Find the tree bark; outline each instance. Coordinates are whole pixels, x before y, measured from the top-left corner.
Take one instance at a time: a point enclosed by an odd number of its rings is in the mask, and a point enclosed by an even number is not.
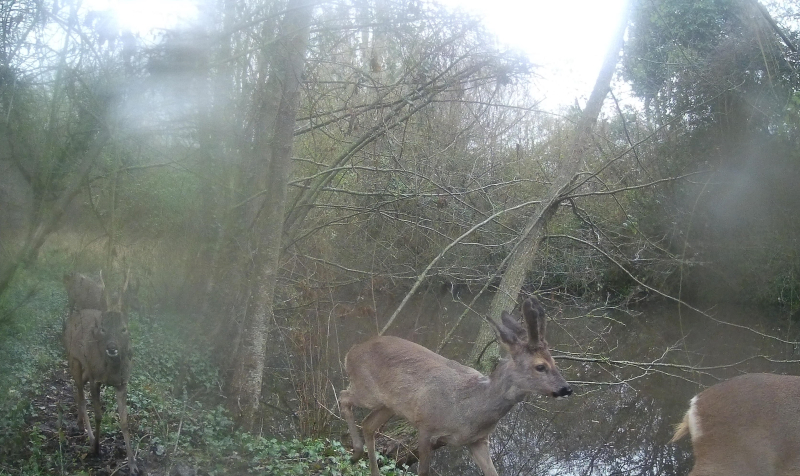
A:
[[[288,179],[290,175],[294,128],[297,117],[299,89],[309,35],[312,11],[308,0],[290,0],[281,29],[282,45],[277,48],[270,74],[276,75],[280,88],[266,88],[278,95],[278,109],[275,121],[263,120],[261,124],[275,124],[271,130],[259,130],[262,137],[272,137],[267,148],[255,150],[255,158],[261,157],[259,173],[264,174],[265,193],[252,230],[255,246],[250,271],[246,277],[251,284],[251,299],[240,331],[241,342],[237,350],[230,387],[231,401],[242,425],[253,430],[259,405],[268,337],[273,319],[273,303],[279,264]],[[271,113],[262,109],[263,114]]]
[[[502,311],[514,308],[526,276],[531,270],[548,222],[554,216],[563,197],[571,191],[577,182],[579,169],[587,152],[591,146],[591,135],[606,96],[610,89],[610,85],[623,43],[623,37],[627,26],[630,9],[630,3],[625,8],[613,40],[606,53],[604,61],[585,109],[581,114],[564,163],[558,172],[541,204],[531,218],[514,247],[498,289],[491,303],[489,318],[499,319]],[[470,361],[474,365],[481,366],[479,359],[495,336],[493,330],[488,323],[483,322],[470,356]],[[496,347],[491,353],[497,355]]]

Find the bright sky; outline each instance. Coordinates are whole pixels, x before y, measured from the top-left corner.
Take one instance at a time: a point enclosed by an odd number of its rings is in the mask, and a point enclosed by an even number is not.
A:
[[[536,71],[541,77],[536,83],[535,97],[544,99],[543,108],[554,109],[561,105],[571,105],[577,97],[582,103],[588,96],[615,28],[625,0],[438,0],[452,8],[461,8],[483,19],[489,30],[498,36],[501,42],[525,52],[533,62],[541,67]],[[117,14],[121,28],[142,34],[150,30],[173,27],[183,19],[193,18],[197,12],[193,0],[87,0],[91,7],[98,10],[113,9]]]
[[[121,29],[129,29],[135,34],[143,34],[154,29],[173,28],[182,21],[195,18],[197,14],[196,0],[89,0],[84,3],[91,9],[100,11],[111,10],[115,13]]]
[[[541,67],[536,71],[542,78],[536,81],[536,98],[544,98],[543,109],[554,109],[560,105],[571,105],[577,97],[582,105],[590,93],[599,70],[606,50],[619,20],[625,0],[447,0],[438,0],[443,4],[463,9],[483,19],[488,29],[496,35],[502,43],[524,51],[533,62]]]

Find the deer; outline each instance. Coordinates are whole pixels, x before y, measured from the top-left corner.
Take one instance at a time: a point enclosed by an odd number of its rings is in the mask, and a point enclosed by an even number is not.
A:
[[[82,433],[86,430],[93,455],[100,455],[101,423],[103,412],[100,395],[102,385],[115,387],[120,426],[125,444],[130,474],[138,474],[138,469],[132,449],[127,421],[126,398],[132,360],[132,346],[128,328],[127,314],[123,310],[123,298],[128,282],[126,273],[125,283],[116,305],[107,304],[108,310],[92,309],[81,309],[71,310],[65,326],[63,339],[66,351],[69,370],[75,385],[75,393],[78,410],[78,429]],[[87,412],[84,391],[85,383],[89,385],[95,420],[94,432]]]
[[[106,310],[107,304],[105,297],[105,287],[101,273],[99,283],[82,274],[73,271],[63,275],[63,280],[68,296],[68,314],[74,310],[93,309],[104,311]]]
[[[794,376],[755,373],[742,375],[709,387],[691,399],[689,408],[670,442],[674,443],[690,434],[696,464],[688,476],[721,476],[725,475],[750,476],[800,476],[800,377]]]
[[[418,475],[429,475],[432,451],[442,446],[466,446],[474,462],[486,476],[498,476],[489,453],[489,438],[500,419],[529,394],[540,394],[557,398],[570,396],[574,392],[562,376],[551,355],[545,337],[546,321],[544,309],[536,298],[529,298],[522,304],[522,313],[526,324],[525,328],[506,311],[502,311],[500,324],[487,318],[510,358],[502,360],[488,377],[476,370],[444,357],[418,344],[394,336],[379,336],[353,346],[345,356],[345,368],[350,385],[340,393],[339,404],[353,442],[352,462],[363,458],[365,439],[372,476],[379,476],[374,435],[394,414],[402,417],[418,430]],[[353,413],[354,406],[371,410],[362,423],[364,440],[360,437]]]

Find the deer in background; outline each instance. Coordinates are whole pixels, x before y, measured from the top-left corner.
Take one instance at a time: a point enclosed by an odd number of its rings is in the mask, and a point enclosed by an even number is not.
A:
[[[122,297],[128,285],[128,277],[126,273],[125,282],[116,304],[106,306],[109,310],[89,309],[71,310],[65,326],[64,339],[69,369],[75,384],[75,392],[78,409],[78,427],[82,433],[85,427],[88,434],[89,443],[94,454],[100,454],[101,423],[103,411],[100,398],[101,384],[115,387],[119,417],[119,421],[125,443],[130,474],[137,474],[138,470],[132,450],[127,422],[126,393],[131,368],[132,348],[127,316],[123,309]],[[84,386],[88,381],[95,418],[95,429],[93,433],[86,407]]]
[[[688,476],[800,476],[800,377],[768,374],[746,374],[710,387],[691,399],[690,406],[671,441],[675,442],[687,435],[691,437],[696,464]]]
[[[498,476],[489,453],[488,441],[499,420],[517,403],[532,393],[564,398],[572,394],[572,390],[560,373],[551,356],[545,338],[545,315],[541,304],[533,297],[523,303],[522,309],[527,328],[522,327],[512,316],[503,310],[500,323],[491,322],[501,343],[507,348],[510,358],[503,360],[489,376],[437,354],[417,344],[396,337],[380,336],[352,347],[345,357],[345,367],[351,385],[340,394],[339,403],[353,441],[353,461],[360,459],[364,452],[364,442],[359,434],[353,413],[353,406],[372,410],[362,423],[372,476],[379,476],[375,447],[375,432],[394,415],[402,416],[418,430],[419,476],[428,476],[432,451],[444,445],[467,446],[474,461],[486,476]]]
[[[100,274],[99,283],[82,274],[72,271],[64,275],[63,282],[67,291],[68,299],[68,314],[74,310],[93,309],[104,311],[108,308],[105,295],[105,286],[102,277],[102,271]]]

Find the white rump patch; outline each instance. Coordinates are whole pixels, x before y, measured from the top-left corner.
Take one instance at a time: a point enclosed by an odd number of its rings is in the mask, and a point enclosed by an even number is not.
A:
[[[697,440],[702,434],[699,416],[697,412],[697,405],[698,396],[696,396],[691,399],[690,403],[690,407],[688,413],[688,422],[690,434],[693,442]]]

